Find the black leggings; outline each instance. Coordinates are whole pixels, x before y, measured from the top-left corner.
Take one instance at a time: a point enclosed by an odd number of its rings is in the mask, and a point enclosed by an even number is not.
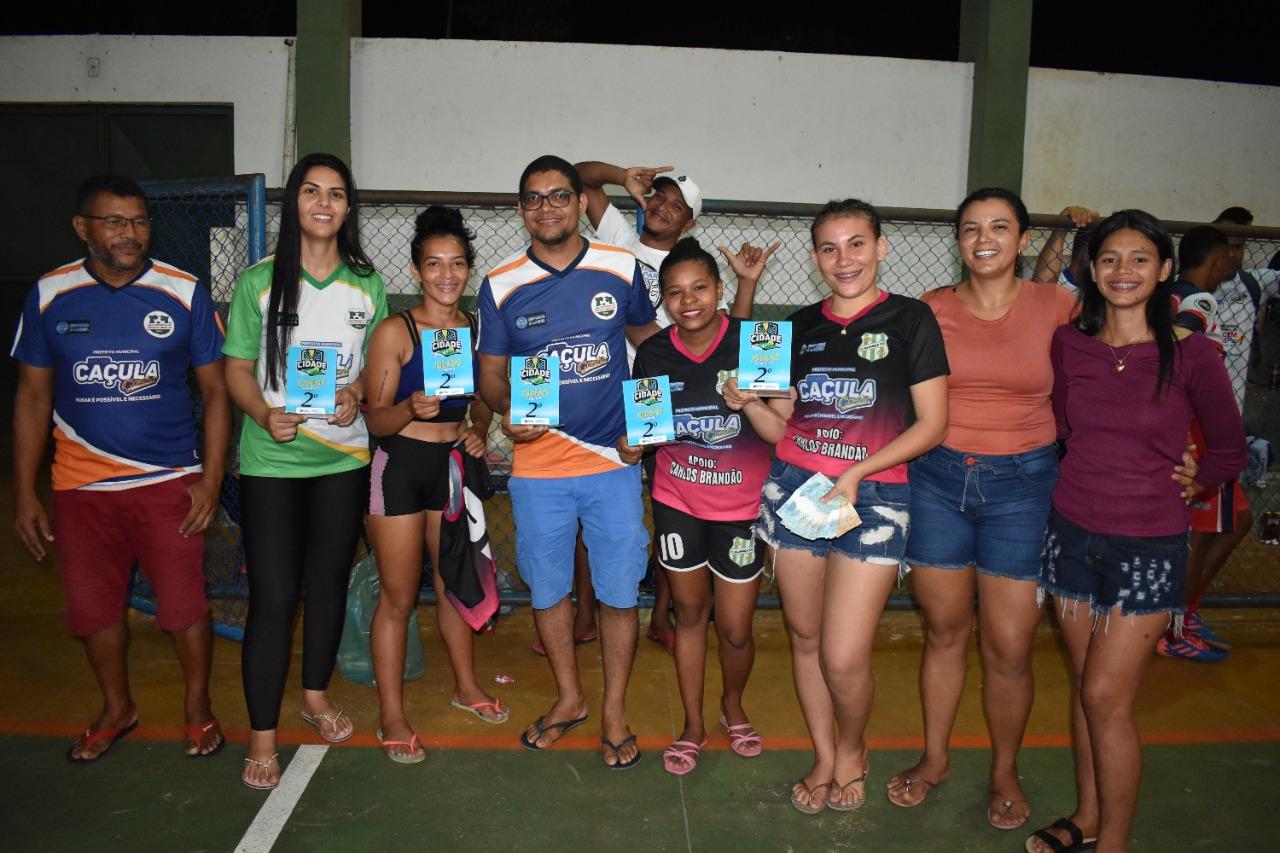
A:
[[[294,619],[305,589],[302,676],[304,690],[326,690],[333,670],[344,621],[349,574],[362,525],[368,490],[368,466],[346,472],[310,478],[240,477],[240,500],[243,537],[250,595],[242,652],[243,684],[252,730],[263,731],[276,729],[291,656]]]

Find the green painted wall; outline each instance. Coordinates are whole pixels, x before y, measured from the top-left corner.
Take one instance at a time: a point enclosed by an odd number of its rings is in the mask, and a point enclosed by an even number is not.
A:
[[[320,150],[334,154],[351,163],[350,74],[351,39],[361,35],[361,0],[297,0],[297,38],[295,52],[295,70],[296,74],[295,107],[298,156]]]
[[[960,61],[974,62],[974,75],[967,187],[971,190],[984,186],[1000,186],[1015,192],[1021,192],[1032,9],[1032,0],[963,0],[960,37]]]

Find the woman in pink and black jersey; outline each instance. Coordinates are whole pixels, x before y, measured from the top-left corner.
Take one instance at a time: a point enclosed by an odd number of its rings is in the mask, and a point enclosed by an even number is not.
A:
[[[713,588],[723,685],[719,718],[736,754],[748,759],[762,753],[763,744],[742,706],[742,695],[755,658],[752,623],[764,560],[764,548],[757,543],[753,529],[771,451],[743,415],[728,408],[722,396],[723,383],[736,371],[742,320],[726,317],[716,309],[724,293],[716,260],[691,237],[678,242],[660,267],[662,301],[675,324],[653,335],[639,347],[632,371],[634,378],[668,376],[678,441],[658,448],[652,494],[657,560],[667,575],[676,610],[675,659],[685,718],[684,730],[663,754],[664,769],[681,777],[694,769],[707,737],[702,714],[707,631]],[[628,445],[625,435],[618,440],[618,451],[626,462],[638,459],[642,449]]]
[[[427,755],[405,717],[402,677],[408,621],[418,601],[424,543],[430,555],[438,604],[438,621],[456,681],[451,704],[489,723],[505,723],[509,710],[479,686],[474,671],[473,632],[446,595],[440,572],[440,537],[442,514],[449,498],[448,458],[459,439],[469,455],[484,457],[491,413],[482,401],[463,396],[429,396],[424,393],[422,330],[474,327],[473,319],[459,305],[474,263],[473,236],[456,209],[432,206],[418,216],[411,244],[410,274],[422,286],[423,302],[384,321],[375,331],[369,349],[370,400],[366,423],[378,442],[373,461],[367,526],[377,559],[381,592],[372,623],[371,640],[380,704],[382,746],[390,759],[399,763],[420,763]]]
[[[764,489],[757,533],[777,550],[776,570],[792,647],[796,688],[815,750],[813,767],[791,790],[792,806],[805,813],[861,807],[869,765],[864,734],[875,691],[870,658],[877,624],[899,572],[909,523],[906,462],[938,444],[946,435],[948,366],[938,323],[923,302],[881,291],[876,282],[877,267],[889,251],[875,207],[853,199],[825,204],[812,224],[813,260],[831,292],[830,297],[793,313],[792,384],[790,396],[764,401],[729,381],[725,387],[725,402],[746,414],[761,437],[777,444],[777,456]],[[779,516],[783,506],[817,473],[836,481],[824,501],[841,496],[853,503],[862,523],[835,538],[811,539],[790,530]],[[908,406],[917,418],[909,428],[905,424]]]

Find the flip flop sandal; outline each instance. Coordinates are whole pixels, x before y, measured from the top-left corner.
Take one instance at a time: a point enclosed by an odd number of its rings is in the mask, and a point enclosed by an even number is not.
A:
[[[796,794],[795,786],[793,785],[790,797],[791,804],[794,808],[802,813],[809,815],[817,814],[829,805],[828,800],[830,791],[833,781],[816,784],[811,789],[806,783],[802,777],[796,784],[806,793],[807,802],[799,799]],[[827,796],[820,798],[815,798],[815,794],[822,788],[827,789]]]
[[[82,748],[103,741],[107,741],[107,746],[91,758],[74,756],[76,746],[75,741],[66,751],[67,759],[73,763],[90,763],[99,759],[108,753],[116,742],[124,738],[134,731],[138,725],[138,719],[135,718],[132,722],[122,727],[93,730],[92,728],[86,728],[80,737],[84,739]]]
[[[610,770],[624,770],[632,768],[640,761],[642,754],[638,751],[630,761],[626,762],[622,762],[620,752],[627,744],[636,742],[636,735],[630,734],[616,745],[605,737],[600,738],[602,744],[613,752],[616,760],[614,764],[605,764],[606,768]]]
[[[936,782],[910,777],[904,777],[902,781],[906,788],[905,794],[910,794],[913,785],[925,786],[924,792],[919,799],[913,802],[903,802],[895,799],[892,793],[888,793],[888,799],[895,805],[904,808],[914,808],[924,803],[927,799],[930,792],[945,781],[945,778]]]
[[[354,734],[354,728],[344,736],[340,738],[332,738],[326,735],[320,724],[323,721],[336,729],[340,719],[346,716],[344,709],[338,709],[334,714],[323,714],[309,715],[304,711],[299,713],[302,719],[314,727],[321,738],[330,743],[337,744],[344,742]]]
[[[258,768],[265,771],[273,761],[278,765],[278,753],[274,753],[265,761],[261,761],[248,757],[244,759],[245,762]],[[242,775],[242,783],[248,787],[257,790],[271,790],[278,787],[279,782],[262,785],[254,784],[250,782]]]
[[[534,723],[536,734],[534,738],[529,739],[526,732],[522,732],[519,737],[520,743],[528,750],[540,750],[549,748],[559,741],[563,736],[573,729],[583,724],[588,720],[588,715],[579,718],[551,724],[544,724],[545,717],[541,716]],[[536,742],[553,730],[560,731],[555,740],[542,746],[538,746]]]
[[[987,821],[993,828],[1003,831],[1010,831],[1019,828],[1026,823],[1030,816],[1030,809],[1017,823],[1010,825],[1000,825],[992,819],[993,810],[989,807],[987,813]],[[997,814],[1000,818],[1008,818],[1011,810],[1017,806],[1024,805],[1029,805],[1029,801],[1015,801],[1005,798],[1000,805]],[[993,792],[993,796],[1001,796],[994,792]]]
[[[732,751],[744,758],[752,758],[760,755],[763,750],[762,739],[750,722],[730,726],[726,717],[722,715],[719,722],[728,734]]]
[[[675,649],[675,638],[674,634],[661,634],[651,630],[646,632],[646,639],[647,639],[661,646],[670,654],[674,655]]]
[[[827,808],[837,811],[853,811],[859,809],[865,804],[866,798],[865,783],[869,774],[869,765],[862,775],[842,784],[832,781],[830,793],[840,797],[849,786],[859,783],[864,783],[863,796],[850,804],[839,800],[828,799]]]
[[[219,753],[226,744],[226,737],[221,732],[219,723],[215,716],[203,724],[186,726],[184,730],[185,737],[192,741],[197,746],[197,753],[184,753],[190,758],[209,758]],[[199,753],[199,747],[204,738],[214,728],[219,729],[220,740],[216,746],[207,752]]]
[[[1047,845],[1053,853],[1081,853],[1093,850],[1096,845],[1096,837],[1086,839],[1080,828],[1068,818],[1060,818],[1049,827],[1034,832],[1025,842],[1024,849],[1029,853],[1037,853],[1033,842],[1037,839]],[[1071,845],[1065,845],[1056,837],[1050,833],[1051,828],[1065,830],[1071,838]]]
[[[502,706],[499,700],[469,704],[462,703],[455,698],[451,698],[450,705],[455,708],[473,714],[484,722],[496,725],[506,722],[510,713],[510,709]],[[492,708],[496,716],[490,717],[482,712],[487,708]]]
[[[387,757],[393,762],[403,764],[416,764],[424,762],[427,757],[426,750],[422,746],[416,733],[412,734],[410,740],[387,740],[382,738],[382,730],[378,729],[377,735]],[[409,755],[387,751],[387,747],[399,747],[407,747]]]
[[[685,740],[675,740],[662,754],[663,767],[666,771],[677,776],[685,776],[696,768],[700,752],[708,742],[704,739],[702,743],[698,744]]]

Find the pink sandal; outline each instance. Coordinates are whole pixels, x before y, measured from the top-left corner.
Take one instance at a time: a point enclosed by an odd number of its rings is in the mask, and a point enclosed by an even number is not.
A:
[[[474,715],[484,722],[497,725],[506,722],[509,716],[510,709],[502,705],[499,700],[470,704],[466,704],[454,697],[450,702],[452,707],[465,711]],[[484,709],[492,709],[495,716],[489,716],[484,713]]]
[[[663,766],[668,772],[678,776],[683,776],[693,771],[696,767],[700,752],[706,745],[706,740],[699,744],[684,740],[675,740],[662,754]]]
[[[720,724],[728,733],[731,743],[731,748],[735,753],[744,758],[752,758],[760,755],[763,750],[762,739],[750,722],[730,726],[726,717],[722,715],[720,719]]]

